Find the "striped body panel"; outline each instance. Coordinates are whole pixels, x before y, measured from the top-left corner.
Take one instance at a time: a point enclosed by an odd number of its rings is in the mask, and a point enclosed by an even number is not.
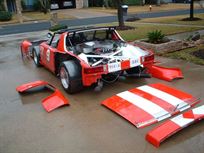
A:
[[[165,122],[161,125],[148,132],[146,136],[146,140],[150,142],[152,144],[157,147],[159,147],[161,142],[162,142],[166,139],[171,136],[175,133],[192,124],[203,119],[204,119],[204,105],[201,106],[196,108],[195,108],[186,112],[171,119]]]
[[[122,116],[123,117],[133,124],[138,128],[144,127],[151,124],[155,123],[170,117],[171,116],[189,108],[199,102],[200,101],[195,98],[189,94],[162,84],[149,84],[151,85],[146,85],[126,91],[113,96],[103,101],[102,104],[103,105]]]

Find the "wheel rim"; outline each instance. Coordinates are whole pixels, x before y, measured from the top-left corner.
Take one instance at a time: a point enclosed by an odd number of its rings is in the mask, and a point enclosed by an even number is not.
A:
[[[37,65],[38,61],[38,60],[36,52],[34,50],[34,61]]]
[[[60,70],[60,76],[61,82],[64,88],[67,89],[69,86],[69,77],[67,72],[63,66]]]

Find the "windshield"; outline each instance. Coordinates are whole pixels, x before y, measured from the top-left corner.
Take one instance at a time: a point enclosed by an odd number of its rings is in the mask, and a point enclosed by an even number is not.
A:
[[[69,44],[71,42],[72,45],[75,45],[80,44],[85,42],[96,41],[111,40],[111,36],[114,31],[112,30],[102,29],[98,29],[100,30],[91,30],[91,31],[89,30],[80,32],[76,32],[71,34],[70,33],[68,39]]]

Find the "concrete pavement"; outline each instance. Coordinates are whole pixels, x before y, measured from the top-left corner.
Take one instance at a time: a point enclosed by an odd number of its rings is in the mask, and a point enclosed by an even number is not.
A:
[[[19,48],[18,48],[20,41],[9,41],[0,43],[0,83],[1,87],[0,98],[0,153],[89,153],[176,153],[203,153],[204,147],[204,131],[203,133],[204,122],[200,122],[185,129],[167,140],[157,149],[144,140],[145,134],[156,125],[154,125],[142,129],[138,129],[124,119],[104,107],[100,105],[101,101],[117,93],[146,84],[159,82],[180,89],[204,100],[204,87],[203,83],[204,77],[204,67],[180,60],[175,60],[164,58],[157,59],[157,61],[161,61],[164,66],[179,66],[182,70],[184,75],[184,79],[167,82],[152,78],[150,79],[121,79],[116,83],[109,85],[105,85],[102,91],[98,93],[93,92],[93,88],[87,88],[83,91],[74,95],[69,95],[64,92],[60,84],[60,80],[55,76],[44,68],[36,68],[32,61],[22,61]],[[16,86],[27,82],[34,81],[39,79],[48,81],[54,85],[62,91],[66,98],[70,100],[70,106],[61,108],[49,113],[45,112],[41,105],[41,100],[50,94],[48,91],[42,92],[37,92],[32,94],[20,95],[15,91]],[[159,125],[160,123],[155,124]]]

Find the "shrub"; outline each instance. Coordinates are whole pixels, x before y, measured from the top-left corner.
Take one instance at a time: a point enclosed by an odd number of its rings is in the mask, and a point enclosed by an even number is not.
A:
[[[103,1],[101,0],[89,0],[89,6],[94,7],[99,7],[103,6]]]
[[[36,11],[40,11],[41,9],[41,4],[39,0],[35,0],[35,2],[33,4],[33,9]]]
[[[0,11],[0,21],[8,21],[12,19],[12,14],[10,12],[4,11]]]
[[[4,5],[3,0],[0,0],[0,11],[5,11],[5,9]]]
[[[21,6],[24,11],[26,8],[25,0],[21,0]]]
[[[161,30],[154,30],[156,31],[148,32],[147,36],[148,38],[148,42],[153,43],[161,43],[163,40],[165,36],[166,35],[162,34]]]
[[[68,28],[67,25],[58,24],[58,25],[53,26],[49,28],[49,31],[53,31],[51,32],[57,31],[63,29],[67,29]]]

